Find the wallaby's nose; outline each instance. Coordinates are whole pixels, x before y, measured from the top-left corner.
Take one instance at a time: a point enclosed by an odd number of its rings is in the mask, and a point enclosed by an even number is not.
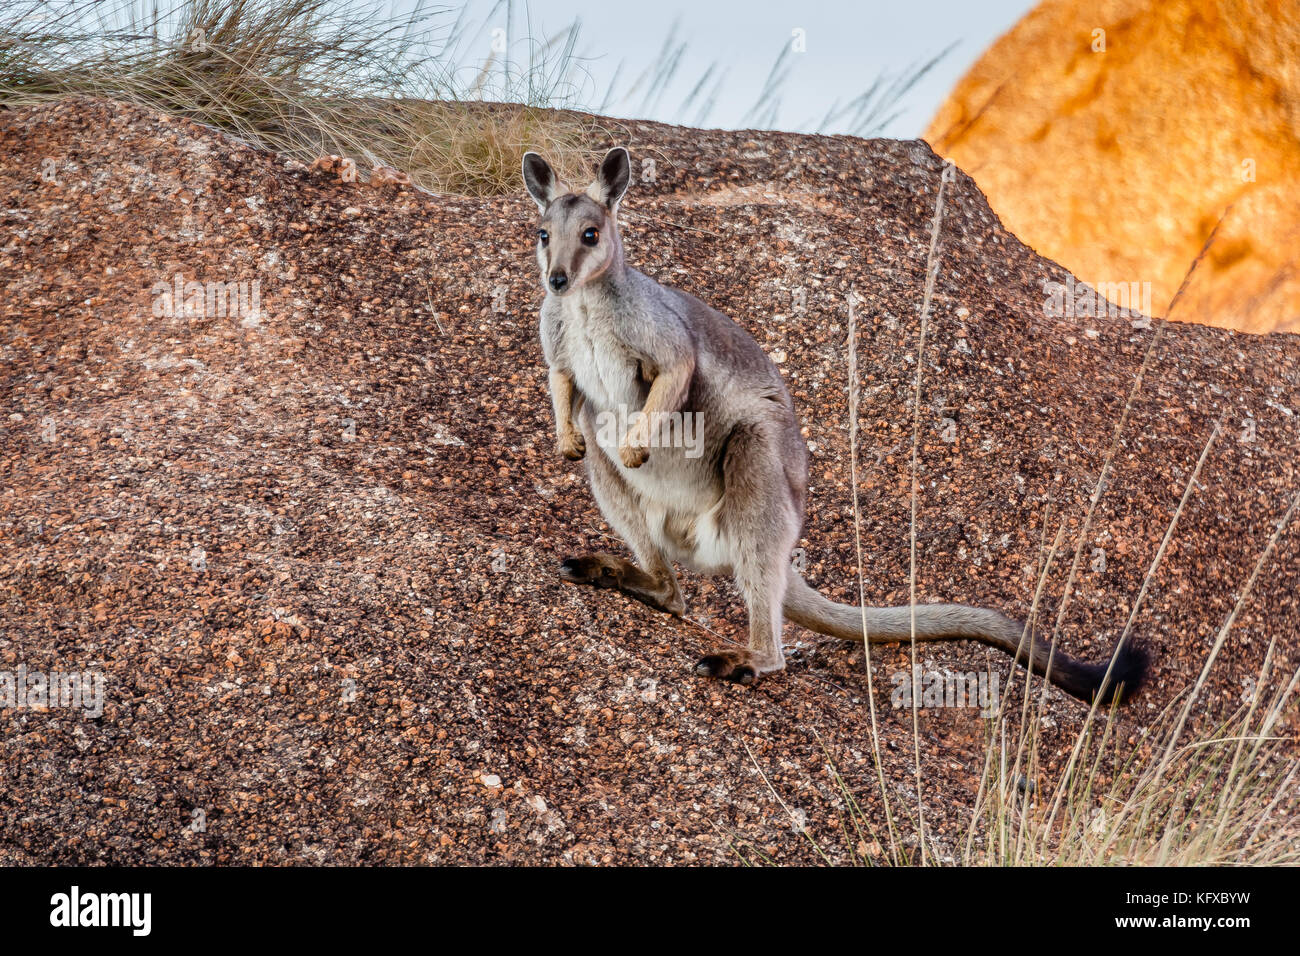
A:
[[[551,288],[556,292],[561,292],[567,287],[568,281],[566,273],[561,270],[556,270],[551,273],[549,277],[549,283]]]

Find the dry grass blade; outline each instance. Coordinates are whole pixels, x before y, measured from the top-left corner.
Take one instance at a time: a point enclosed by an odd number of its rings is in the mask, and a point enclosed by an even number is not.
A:
[[[913,397],[914,414],[911,461],[910,525],[910,563],[909,584],[911,673],[916,674],[918,670],[916,632],[917,570],[917,518],[919,487],[920,402],[925,350],[933,292],[939,269],[937,255],[939,239],[943,216],[943,203],[945,186],[954,168],[951,164],[945,164],[940,174],[926,262],[926,277],[920,313],[920,326],[917,350],[917,369]],[[921,778],[919,717],[917,696],[912,694],[912,712],[914,755],[914,768],[917,791],[919,842],[922,864],[925,860],[925,830]]]
[[[871,661],[871,644],[867,630],[866,612],[865,569],[862,545],[861,512],[858,472],[858,445],[860,386],[858,371],[856,292],[851,289],[849,297],[848,324],[848,364],[850,468],[857,574],[869,712],[871,729],[873,760],[890,840],[891,855],[898,861],[899,845],[885,779],[881,757],[879,724],[876,710]]]

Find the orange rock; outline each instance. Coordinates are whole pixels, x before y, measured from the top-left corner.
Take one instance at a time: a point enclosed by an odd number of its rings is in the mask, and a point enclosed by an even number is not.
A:
[[[1045,0],[991,47],[954,89],[930,124],[924,138],[974,178],[1006,225],[1036,251],[1057,261],[1089,283],[1150,282],[1153,312],[1164,314],[1184,275],[1226,208],[1232,207],[1209,253],[1170,317],[1251,331],[1300,330],[1300,42],[1300,22],[1293,0]]]

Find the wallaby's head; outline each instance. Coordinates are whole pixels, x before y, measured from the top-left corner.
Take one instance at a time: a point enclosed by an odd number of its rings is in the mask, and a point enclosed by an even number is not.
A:
[[[562,295],[578,288],[622,262],[622,249],[616,222],[617,208],[630,182],[630,161],[628,151],[621,146],[609,151],[602,162],[595,181],[583,192],[574,192],[559,181],[551,167],[538,153],[525,153],[522,166],[524,183],[542,213],[537,228],[537,256],[544,286],[551,294]]]

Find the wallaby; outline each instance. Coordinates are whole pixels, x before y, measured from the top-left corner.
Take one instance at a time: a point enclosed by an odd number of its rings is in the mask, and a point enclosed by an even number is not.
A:
[[[1136,647],[1121,648],[1110,668],[1068,657],[1044,641],[1030,641],[1022,625],[993,610],[948,603],[865,609],[834,603],[809,586],[792,566],[792,552],[801,534],[807,492],[808,454],[791,399],[777,369],[753,338],[725,316],[689,294],[662,285],[626,264],[616,214],[630,181],[630,153],[619,146],[606,154],[595,181],[582,193],[569,191],[542,156],[529,151],[522,160],[523,182],[540,210],[536,250],[545,296],[540,313],[540,336],[549,374],[559,453],[572,461],[585,457],[594,496],[605,518],[632,550],[636,564],[605,552],[566,559],[559,568],[564,581],[616,589],[671,615],[684,615],[685,605],[672,561],[706,574],[731,574],[744,597],[749,617],[748,648],[717,648],[697,662],[696,673],[747,684],[784,667],[782,619],[848,641],[905,642],[913,636],[920,641],[967,639],[997,647],[1083,701],[1131,696],[1145,675],[1145,654]]]

